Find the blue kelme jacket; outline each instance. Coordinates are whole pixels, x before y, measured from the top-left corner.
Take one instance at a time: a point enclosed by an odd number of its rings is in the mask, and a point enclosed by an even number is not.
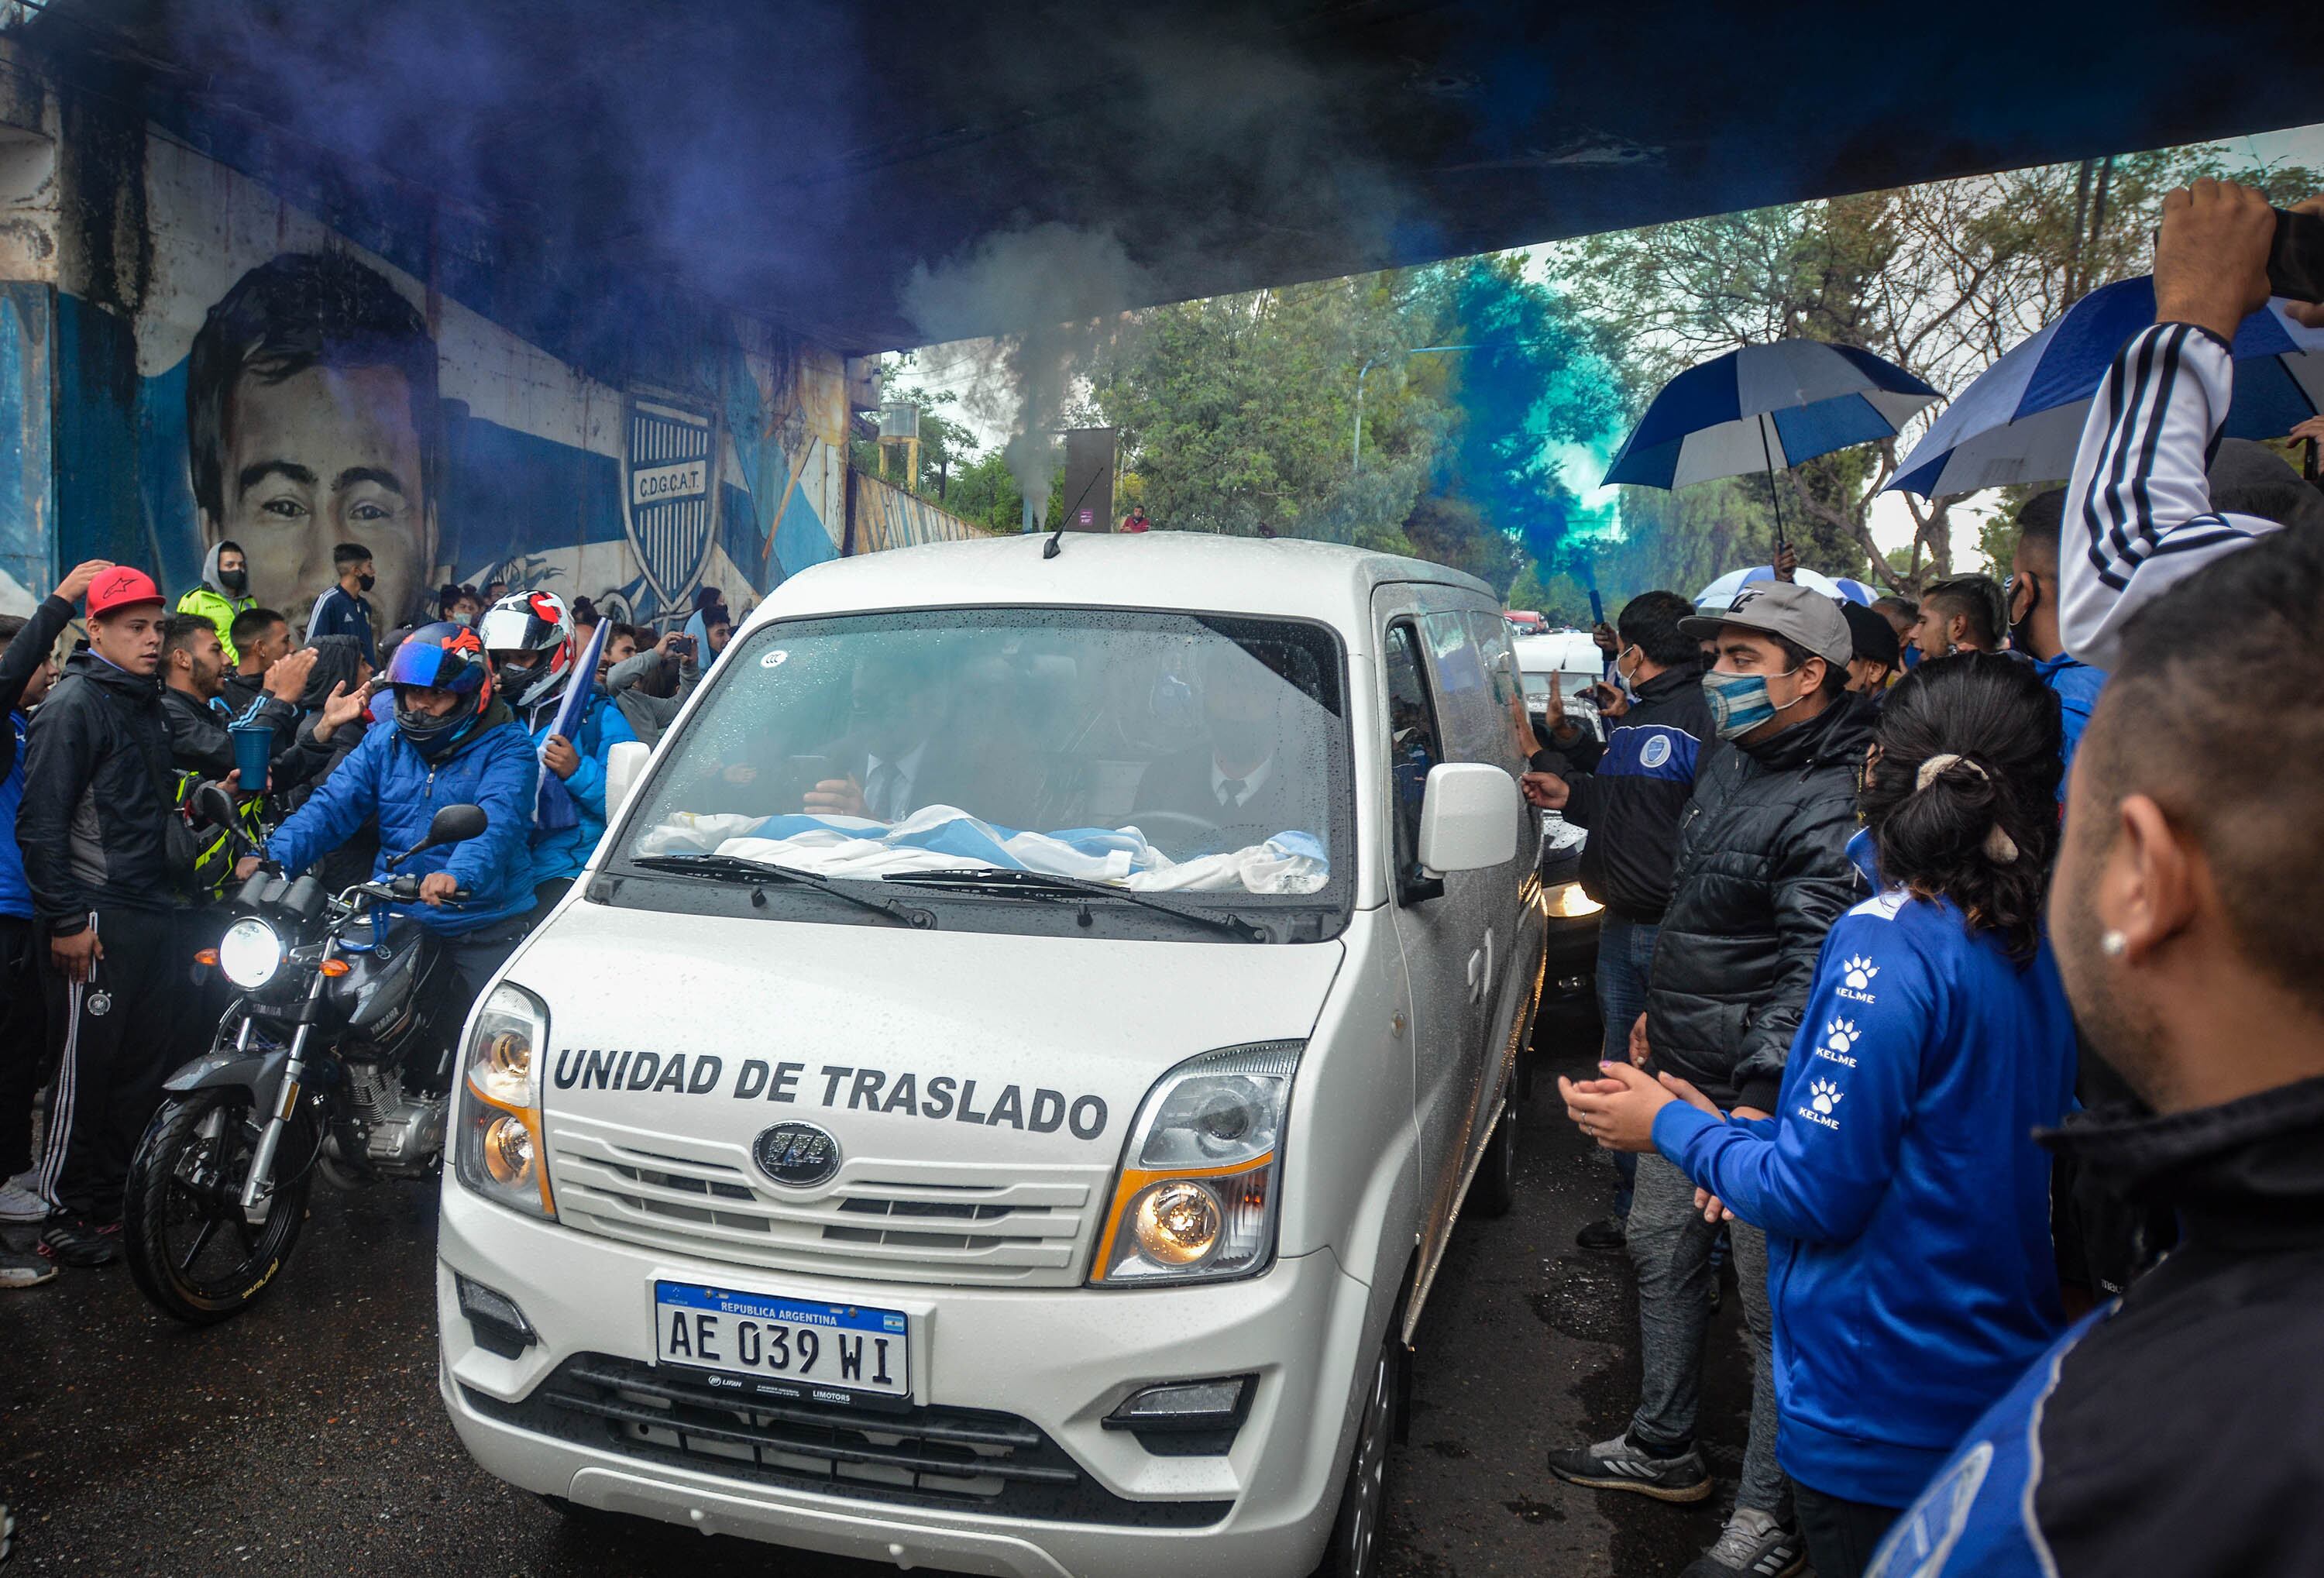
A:
[[[1825,1494],[1894,1507],[1910,1503],[1962,1435],[2064,1328],[2050,1234],[2050,1160],[2032,1133],[2061,1119],[2071,1105],[2077,1047],[2068,1006],[2048,949],[2021,969],[1992,931],[1970,931],[1958,909],[1891,889],[1848,911],[1830,930],[1772,1119],[1726,1122],[1681,1102],[1665,1106],[1654,1127],[1657,1149],[1745,1221],[1767,1232],[1782,1466],[1800,1481]]]

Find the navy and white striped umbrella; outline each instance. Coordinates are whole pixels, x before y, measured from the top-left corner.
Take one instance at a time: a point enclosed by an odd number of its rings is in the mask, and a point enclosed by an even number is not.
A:
[[[1773,470],[1857,444],[1893,437],[1911,416],[1940,397],[1934,389],[1902,368],[1858,347],[1787,338],[1766,346],[1748,346],[1682,372],[1658,392],[1603,478],[1606,484],[1627,483],[1668,489],[1745,473]]]
[[[1995,362],[1955,397],[1886,486],[1931,498],[1991,487],[2063,479],[2070,475],[2091,401],[2124,341],[2155,320],[2153,280],[2144,275],[2096,290]],[[2285,316],[2279,300],[2245,318],[2233,341],[2235,395],[2223,429],[2230,438],[2280,438],[2299,422],[2324,410],[2324,332],[2305,328]]]

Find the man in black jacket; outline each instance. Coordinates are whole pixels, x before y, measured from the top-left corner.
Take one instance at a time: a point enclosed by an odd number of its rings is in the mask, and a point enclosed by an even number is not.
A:
[[[231,728],[247,722],[269,727],[272,786],[277,792],[301,783],[329,759],[327,749],[305,749],[300,737],[298,706],[317,656],[311,646],[278,660],[264,676],[258,701],[236,715],[221,706],[225,658],[214,626],[200,615],[175,614],[164,625],[161,665],[163,713],[168,722],[173,759],[178,768],[218,780],[235,771],[236,760]],[[244,785],[247,792],[265,793],[266,784]]]
[[[1750,585],[1727,612],[1684,620],[1682,635],[1718,641],[1718,664],[1702,678],[1714,732],[1735,745],[1707,762],[1681,824],[1671,897],[1657,938],[1646,1011],[1633,1026],[1632,1059],[1692,1082],[1721,1108],[1748,1118],[1769,1115],[1824,937],[1834,919],[1862,894],[1845,847],[1857,825],[1856,800],[1871,725],[1861,712],[1840,704],[1853,649],[1848,625],[1834,602],[1802,586],[1773,581]],[[1628,1238],[1638,1277],[1644,1397],[1624,1436],[1550,1454],[1551,1472],[1573,1482],[1684,1501],[1708,1497],[1713,1484],[1694,1437],[1715,1231],[1694,1204],[1692,1184],[1657,1156],[1640,1157]],[[1775,1460],[1775,1417],[1764,1234],[1739,1222],[1729,1222],[1739,1291],[1755,1352],[1754,1406],[1737,1507],[1719,1543],[1686,1570],[1686,1578],[1792,1571],[1802,1545],[1788,1525],[1787,1484]]]
[[[2158,323],[2126,342],[2092,408],[2064,515],[2073,549],[2061,562],[2068,649],[2112,670],[2076,757],[2049,916],[2061,971],[2087,1039],[2156,1113],[2077,1113],[2052,1141],[2082,1167],[2178,1213],[2181,1243],[2162,1264],[2066,1334],[1970,1432],[1872,1560],[1869,1578],[2292,1577],[2317,1573],[2324,1537],[2324,936],[2313,915],[2324,869],[2324,714],[2313,681],[2324,660],[2324,538],[2297,519],[2315,507],[2295,486],[2271,498],[2216,496],[2204,471],[2232,398],[2231,340],[2244,318],[2264,304],[2273,217],[2264,195],[2204,180],[2166,198],[2154,273]],[[2158,751],[2172,730],[2234,740],[2233,751]]]
[[[1555,730],[1550,750],[1536,752],[1523,782],[1528,799],[1590,832],[1580,859],[1579,877],[1585,893],[1603,906],[1594,976],[1609,1059],[1625,1057],[1631,1027],[1646,1005],[1648,972],[1670,890],[1679,821],[1715,740],[1702,685],[1697,641],[1678,629],[1693,610],[1683,596],[1655,590],[1630,600],[1618,614],[1613,666],[1621,688],[1600,686],[1600,713],[1615,724],[1602,746],[1584,729]],[[1612,1215],[1583,1226],[1576,1241],[1585,1249],[1623,1248],[1637,1159],[1631,1152],[1612,1153],[1620,1181]]]
[[[97,1266],[115,1259],[123,1186],[131,1151],[156,1104],[178,1033],[189,966],[179,951],[167,822],[174,814],[170,741],[156,676],[166,615],[159,589],[144,573],[121,566],[98,574],[88,593],[89,650],[75,654],[31,725],[17,835],[38,920],[47,936],[64,1036],[37,1186],[56,1209],[42,1233],[44,1250],[66,1265]]]
[[[74,604],[110,561],[92,560],[77,567],[28,618],[0,618],[0,709],[7,713],[6,725],[0,728],[0,1223],[40,1222],[47,1213],[46,1201],[33,1189],[31,1115],[34,1093],[51,1078],[59,1038],[50,1034],[43,986],[46,939],[36,920],[14,833],[23,781],[23,740],[30,723],[25,709],[38,706],[56,678],[54,644],[74,615]],[[30,1286],[55,1275],[46,1260],[0,1249],[0,1287]]]

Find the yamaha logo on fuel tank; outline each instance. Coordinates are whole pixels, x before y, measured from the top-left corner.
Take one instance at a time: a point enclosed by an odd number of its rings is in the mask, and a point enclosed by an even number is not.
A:
[[[837,1140],[819,1126],[802,1122],[787,1122],[764,1130],[752,1143],[752,1156],[760,1168],[778,1183],[797,1187],[812,1187],[829,1181],[838,1172],[843,1156]]]

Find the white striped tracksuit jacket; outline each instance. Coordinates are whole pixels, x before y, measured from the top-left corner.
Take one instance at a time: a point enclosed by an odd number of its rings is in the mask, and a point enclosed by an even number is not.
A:
[[[2070,656],[2103,670],[2116,667],[2122,624],[2134,611],[2214,559],[2279,527],[2264,518],[2213,511],[2206,469],[2229,408],[2233,361],[2227,344],[2209,330],[2183,323],[2159,323],[2133,337],[2118,353],[2094,401],[2080,441],[2067,498],[2061,545],[2061,634]]]

